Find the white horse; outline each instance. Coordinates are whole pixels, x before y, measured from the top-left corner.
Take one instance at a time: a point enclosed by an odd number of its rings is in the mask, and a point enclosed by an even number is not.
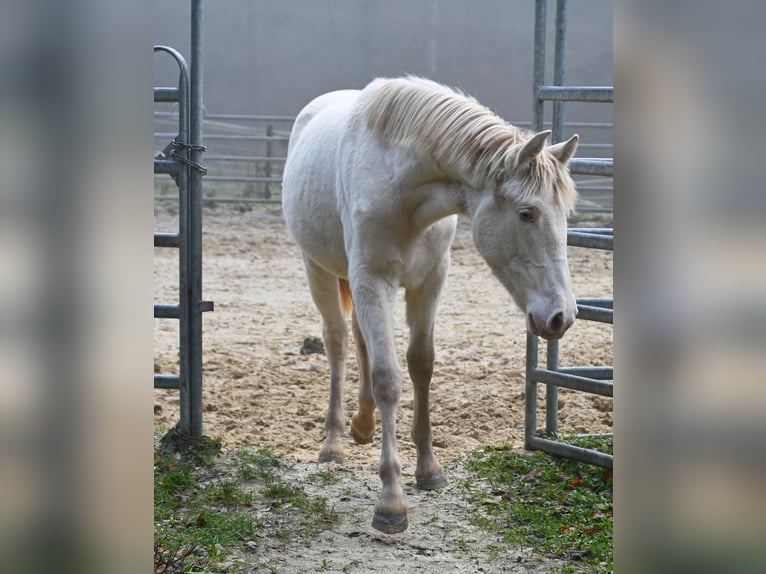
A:
[[[549,130],[532,135],[506,123],[475,100],[432,81],[411,77],[375,80],[363,89],[330,92],[313,100],[298,115],[291,134],[283,184],[283,210],[290,231],[302,251],[312,297],[323,319],[323,335],[330,368],[330,401],[325,423],[326,437],[319,453],[320,462],[343,461],[344,420],[342,397],[348,341],[347,316],[350,310],[360,375],[357,411],[351,419],[351,434],[358,444],[371,442],[375,426],[375,407],[379,408],[382,428],[382,449],[379,467],[382,490],[371,524],[387,534],[407,529],[407,501],[400,485],[401,470],[396,447],[396,414],[402,387],[402,374],[395,350],[392,308],[398,288],[406,289],[406,312],[410,333],[406,362],[414,388],[414,422],[411,435],[417,449],[416,483],[420,489],[436,489],[447,485],[433,452],[428,403],[434,358],[433,330],[438,299],[450,265],[450,250],[459,213],[471,217],[476,248],[520,308],[526,311],[527,330],[545,338],[560,338],[573,322],[577,310],[571,289],[566,250],[567,217],[575,205],[575,187],[565,165],[577,149],[578,135],[558,145],[546,146]]]

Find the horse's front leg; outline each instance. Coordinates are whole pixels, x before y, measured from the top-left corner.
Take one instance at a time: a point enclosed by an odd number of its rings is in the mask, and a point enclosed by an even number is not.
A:
[[[382,444],[379,468],[379,474],[382,484],[382,491],[373,516],[373,527],[385,533],[397,533],[405,530],[408,526],[406,498],[400,485],[401,471],[396,442],[396,416],[402,390],[402,372],[396,356],[392,325],[392,311],[396,290],[395,284],[367,274],[358,273],[350,277],[359,327],[367,346],[374,399],[380,413],[382,433]]]
[[[441,466],[433,453],[429,406],[429,394],[434,362],[434,340],[433,333],[439,295],[447,273],[448,263],[444,263],[420,289],[408,289],[406,293],[407,319],[410,329],[410,340],[407,353],[408,368],[414,390],[414,417],[411,435],[417,450],[416,483],[419,488],[429,490],[441,488],[447,485]]]

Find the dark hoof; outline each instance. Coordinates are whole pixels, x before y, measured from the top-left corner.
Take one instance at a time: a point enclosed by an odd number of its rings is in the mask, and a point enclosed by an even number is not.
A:
[[[420,476],[416,476],[416,483],[418,488],[424,490],[434,490],[444,488],[448,483],[441,472],[428,475]]]
[[[361,434],[352,426],[351,429],[351,433],[352,437],[356,443],[362,445],[371,443],[374,435],[374,431],[367,435],[366,436]]]
[[[372,527],[386,534],[394,534],[402,532],[407,529],[408,525],[407,513],[385,514],[375,512],[373,518]]]

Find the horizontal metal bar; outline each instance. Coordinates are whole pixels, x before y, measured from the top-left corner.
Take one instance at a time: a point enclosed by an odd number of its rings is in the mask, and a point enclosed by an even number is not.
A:
[[[613,468],[613,456],[592,449],[588,449],[560,442],[533,436],[525,438],[525,448],[529,450],[541,450],[556,455],[607,468]]]
[[[172,87],[154,87],[154,102],[178,102],[180,93],[178,88]]]
[[[609,250],[613,250],[613,236],[609,236],[603,235],[569,230],[567,234],[567,241],[568,245],[582,247]]]
[[[589,148],[596,149],[609,149],[613,148],[613,144],[609,143],[578,143],[578,149],[585,149]]]
[[[604,323],[613,324],[613,309],[606,309],[602,307],[583,305],[577,304],[577,318],[583,320],[589,320]]]
[[[613,236],[613,228],[597,228],[579,227],[577,228],[569,228],[568,232],[569,231],[580,233],[585,233],[601,235]]]
[[[281,204],[281,199],[250,198],[218,197],[203,197],[202,199],[203,203],[217,203],[250,204]],[[153,200],[160,201],[178,201],[178,197],[174,195],[155,195]]]
[[[205,158],[206,162],[214,160],[220,161],[243,162],[254,162],[258,161],[271,162],[285,162],[287,158],[285,157],[250,156],[236,156],[206,155]]]
[[[180,169],[180,163],[172,159],[154,158],[154,174],[160,174],[175,175],[179,173]]]
[[[279,121],[294,122],[296,116],[274,116],[264,115],[209,113],[204,115],[204,118],[213,120],[218,119],[256,121]],[[606,129],[614,126],[613,122],[598,122],[575,121],[571,122],[565,122],[565,126],[584,128]],[[177,113],[173,112],[167,112],[157,111],[153,113],[155,117],[168,117],[177,118]],[[513,126],[530,127],[532,122],[526,121],[510,121]],[[550,126],[550,121],[545,123]]]
[[[576,366],[574,367],[558,367],[557,370],[562,373],[589,378],[601,380],[613,380],[613,367],[609,366]]]
[[[203,119],[209,119],[214,120],[218,119],[237,120],[266,121],[283,121],[294,122],[296,116],[277,116],[259,115],[237,114],[228,114],[218,113],[214,114],[205,114]],[[160,117],[177,117],[177,114],[173,112],[164,112],[156,111],[153,116]]]
[[[570,174],[613,177],[613,159],[609,158],[573,158],[567,163]]]
[[[214,311],[214,302],[212,301],[199,301],[198,304],[198,310],[201,312],[210,312]]]
[[[282,183],[282,178],[278,177],[234,176],[206,176],[205,181],[218,181],[241,182],[239,183],[248,182]]]
[[[178,305],[170,305],[154,304],[154,318],[158,318],[165,319],[169,318],[178,319],[180,318],[180,309]]]
[[[613,383],[603,381],[552,370],[538,368],[536,369],[531,369],[528,374],[529,379],[538,383],[550,384],[574,390],[582,391],[609,397],[613,396]]]
[[[206,141],[211,140],[232,140],[255,141],[276,141],[287,142],[290,138],[287,136],[272,136],[229,134],[213,134],[205,133],[204,138]],[[171,132],[156,132],[154,134],[155,138],[162,138],[175,137],[176,134]]]
[[[613,87],[571,86],[559,86],[541,85],[536,87],[536,96],[538,100],[569,101],[596,102],[609,103],[613,102]]]
[[[174,375],[154,374],[154,389],[180,389],[180,379],[178,375]]]
[[[582,213],[601,213],[606,214],[613,213],[613,208],[610,206],[599,206],[587,205],[577,206],[577,212]]]
[[[154,233],[154,246],[157,247],[180,248],[180,238],[178,234],[174,233]]]
[[[577,304],[588,305],[596,307],[600,307],[604,308],[613,309],[613,298],[577,298],[576,301]]]

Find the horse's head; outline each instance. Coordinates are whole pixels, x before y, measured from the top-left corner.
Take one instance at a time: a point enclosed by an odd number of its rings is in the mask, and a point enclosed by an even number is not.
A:
[[[494,273],[526,315],[527,329],[533,334],[549,339],[559,339],[573,323],[576,315],[576,302],[571,288],[567,257],[567,217],[575,205],[575,188],[566,165],[576,150],[578,139],[577,134],[566,142],[546,147],[545,142],[551,131],[544,131],[510,148],[505,156],[503,175],[489,185],[485,193],[477,194],[470,209],[476,246]]]

